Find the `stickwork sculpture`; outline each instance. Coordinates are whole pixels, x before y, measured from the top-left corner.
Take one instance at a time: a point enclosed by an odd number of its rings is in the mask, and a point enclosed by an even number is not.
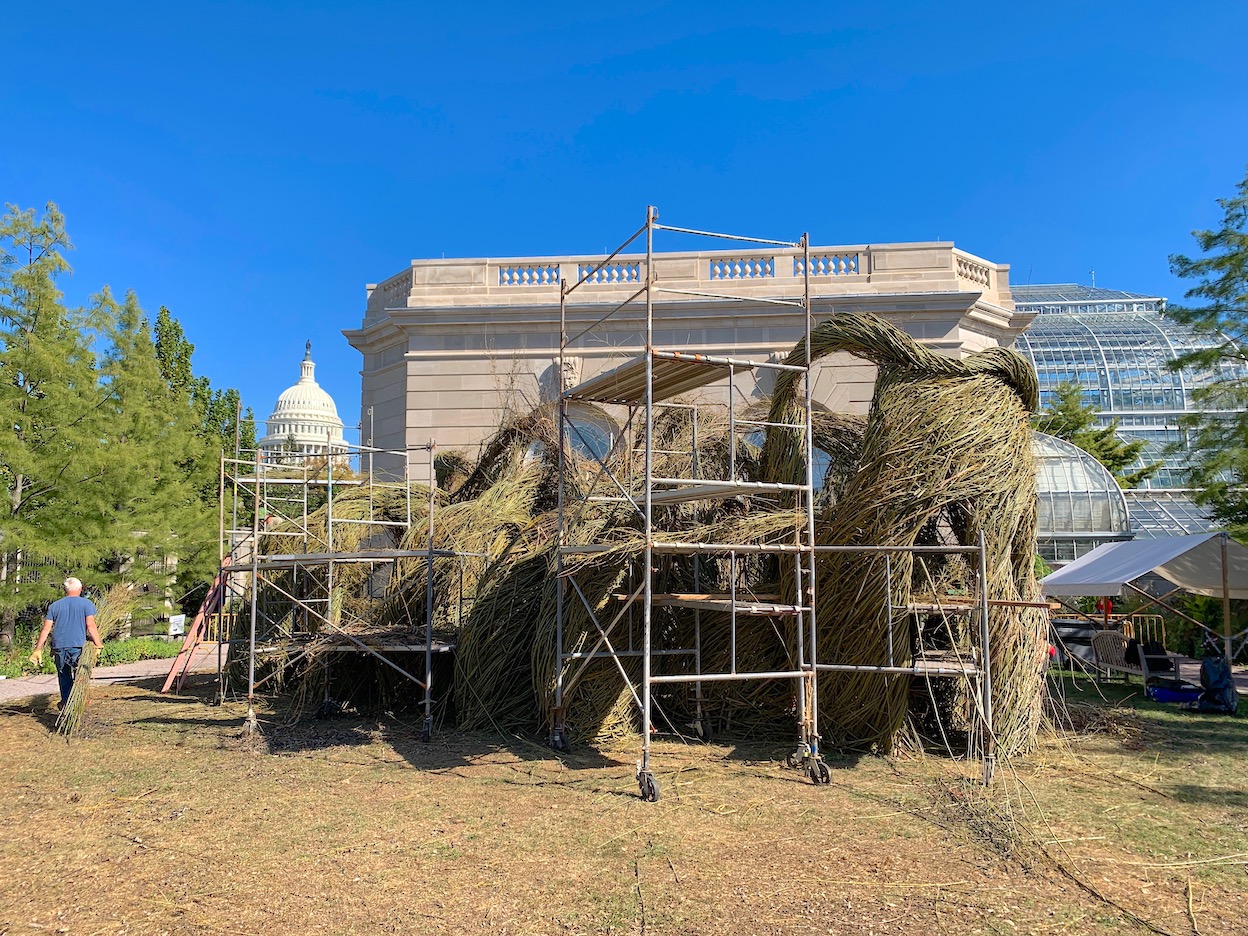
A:
[[[875,316],[839,314],[818,323],[811,335],[812,360],[842,350],[878,366],[873,402],[867,417],[814,413],[815,445],[828,457],[816,519],[817,542],[832,545],[972,545],[985,540],[995,737],[999,755],[1027,750],[1035,741],[1041,714],[1046,623],[1040,607],[1017,607],[1039,596],[1032,569],[1037,507],[1029,419],[1039,396],[1035,373],[1021,355],[996,347],[960,360],[937,355]],[[465,556],[434,567],[434,623],[458,641],[452,690],[456,723],[464,729],[537,730],[550,720],[556,662],[555,625],[559,435],[550,405],[506,422],[473,465],[447,458],[434,512],[433,545]],[[819,553],[816,571],[819,659],[857,665],[907,664],[933,623],[916,614],[891,616],[887,608],[908,604],[912,596],[953,593],[969,587],[965,557],[896,554],[887,567],[881,554]],[[792,483],[806,476],[802,444],[788,429],[732,438],[727,414],[680,408],[659,410],[653,419],[658,476],[725,478]],[[591,648],[600,637],[587,608],[609,618],[644,551],[636,513],[627,504],[590,501],[585,495],[613,493],[592,459],[575,460],[562,483],[577,486],[579,510],[564,527],[607,547],[569,560],[581,594],[565,608],[564,649]],[[921,732],[907,677],[853,671],[820,675],[820,720],[826,745],[882,752]],[[656,513],[665,530],[687,541],[789,543],[805,516],[764,498],[743,496],[721,501],[683,504]],[[636,659],[590,661],[565,700],[564,721],[573,740],[598,741],[640,730],[631,688],[641,671]],[[708,556],[664,556],[658,559],[658,591],[677,593],[726,591],[731,577],[744,592],[782,595],[793,587],[771,555],[734,562]],[[381,602],[361,595],[362,582],[342,581],[341,625],[364,631],[423,624],[427,608],[427,560],[407,558],[396,566]],[[793,690],[789,683],[718,683],[706,684],[703,705],[724,733],[747,736],[792,724]],[[782,624],[764,621],[739,630],[734,651],[741,666],[761,670],[790,667]],[[770,401],[769,424],[795,424],[803,403],[793,372],[781,372]],[[657,701],[663,721],[678,730],[691,719],[690,687],[675,685]],[[689,610],[655,607],[653,627],[676,642],[691,640]],[[704,660],[724,660],[729,649],[715,627],[715,611],[701,616]],[[935,700],[936,717],[952,724],[973,703],[959,690]],[[605,456],[616,477],[628,477],[629,460],[638,458],[635,439]],[[428,518],[414,521],[403,548],[424,548]],[[954,651],[969,638],[944,622],[939,638]],[[672,671],[691,665],[687,657],[664,657]],[[301,663],[304,676],[314,672],[318,657],[310,653]],[[799,343],[788,360],[802,362],[806,349]]]

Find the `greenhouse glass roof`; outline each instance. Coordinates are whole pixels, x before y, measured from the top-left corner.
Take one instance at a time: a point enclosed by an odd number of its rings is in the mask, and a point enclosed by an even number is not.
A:
[[[1136,467],[1160,463],[1162,468],[1143,485],[1149,489],[1170,490],[1186,486],[1186,453],[1170,447],[1187,443],[1179,420],[1197,409],[1191,391],[1223,377],[1248,378],[1248,368],[1229,362],[1217,371],[1186,368],[1173,372],[1168,365],[1181,353],[1215,343],[1164,315],[1164,299],[1120,291],[1072,285],[1013,287],[1017,308],[1039,313],[1026,332],[1018,337],[1015,347],[1034,364],[1039,381],[1041,407],[1051,404],[1056,386],[1069,381],[1082,387],[1084,403],[1099,409],[1098,424],[1105,426],[1116,420],[1120,437],[1146,443]]]
[[[1165,299],[1137,293],[1071,284],[1049,284],[1031,286],[1011,285],[1011,292],[1018,311],[1045,313],[1084,312],[1164,311]]]
[[[1124,492],[1135,538],[1162,538],[1177,535],[1203,533],[1214,529],[1215,525],[1208,510],[1197,505],[1186,492],[1154,490],[1128,490]]]
[[[1129,514],[1124,494],[1111,473],[1092,456],[1071,443],[1053,436],[1038,432],[1033,434],[1033,450],[1038,463],[1037,488],[1039,503],[1038,524],[1041,536],[1053,535],[1110,538],[1127,538],[1130,534]]]

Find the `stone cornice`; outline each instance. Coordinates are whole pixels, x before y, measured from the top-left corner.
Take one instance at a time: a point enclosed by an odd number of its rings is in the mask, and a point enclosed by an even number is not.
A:
[[[569,298],[577,303],[618,304],[642,288],[644,255],[618,255],[606,266],[602,256],[572,256],[414,260],[409,268],[367,289],[366,326],[400,310],[474,306],[500,309],[558,304],[561,280],[574,284]],[[956,248],[950,241],[921,243],[812,247],[809,251],[812,294],[819,297],[884,293],[978,291],[989,304],[1012,309],[1007,265],[992,263]],[[745,250],[656,253],[653,261],[656,288],[760,298],[791,297],[802,293],[804,254],[795,248],[751,246]]]

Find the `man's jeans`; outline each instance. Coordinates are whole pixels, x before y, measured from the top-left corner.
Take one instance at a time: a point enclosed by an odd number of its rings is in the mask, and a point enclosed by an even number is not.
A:
[[[52,649],[53,661],[57,672],[62,706],[67,702],[74,682],[75,671],[82,653],[82,647],[73,647],[69,648]]]

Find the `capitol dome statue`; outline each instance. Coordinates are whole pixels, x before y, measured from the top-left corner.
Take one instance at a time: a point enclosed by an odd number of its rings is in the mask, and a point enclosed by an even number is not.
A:
[[[299,456],[346,454],[347,448],[343,435],[343,425],[332,398],[314,379],[314,363],[311,358],[311,342],[307,341],[299,380],[280,395],[266,425],[266,435],[257,442],[263,459],[271,463],[299,460]]]

